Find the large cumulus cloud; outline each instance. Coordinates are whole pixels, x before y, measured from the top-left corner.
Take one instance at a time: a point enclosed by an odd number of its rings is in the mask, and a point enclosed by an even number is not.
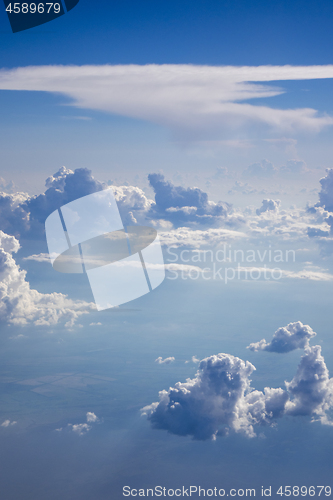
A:
[[[100,182],[94,179],[90,170],[83,168],[77,169],[74,171],[62,167],[60,170],[46,180],[46,189],[44,193],[31,197],[23,193],[8,194],[0,193],[0,215],[1,227],[10,234],[18,237],[33,238],[41,237],[44,231],[44,224],[47,217],[55,210],[59,208],[63,205],[78,198],[103,189],[105,186]]]
[[[287,405],[286,410],[288,414],[295,415],[319,415],[324,422],[327,423],[326,411],[332,407],[333,401],[333,379],[329,378],[329,373],[324,358],[321,354],[321,346],[305,346],[305,353],[301,360],[296,373],[291,382],[286,382],[287,389],[293,398]]]
[[[255,437],[254,426],[269,424],[274,416],[280,413],[288,397],[287,393],[281,389],[266,388],[264,392],[251,390],[250,383],[250,377],[255,368],[250,362],[228,354],[221,353],[206,358],[201,361],[195,379],[188,379],[185,383],[178,382],[167,391],[163,390],[159,394],[160,401],[145,407],[142,411],[147,415],[153,427],[159,429],[164,429],[174,434],[185,436],[190,435],[195,439],[203,440],[208,439],[214,439],[218,435],[228,434],[230,430],[243,433],[250,437]]]
[[[73,171],[62,166],[55,174],[47,178],[45,184],[46,189],[44,193],[31,197],[24,193],[9,194],[5,193],[0,193],[0,220],[3,230],[17,237],[34,238],[41,238],[44,232],[44,224],[47,217],[55,210],[76,199],[107,188],[106,184],[95,179],[91,171],[85,168],[80,168]],[[123,221],[125,225],[144,223],[146,216],[154,201],[148,199],[140,188],[132,186],[122,186],[118,187],[112,186]]]
[[[208,195],[197,187],[185,188],[179,186],[175,186],[170,182],[165,180],[164,175],[155,173],[148,176],[148,180],[155,193],[155,205],[153,205],[150,216],[170,220],[175,226],[179,226],[189,224],[207,224],[212,225],[224,218],[230,211],[230,205],[222,202],[216,203],[208,200]]]
[[[285,382],[286,389],[265,387],[264,391],[252,390],[250,377],[255,369],[254,365],[230,354],[222,353],[205,358],[200,363],[195,378],[182,382],[178,382],[167,390],[159,391],[159,401],[143,408],[142,412],[146,415],[154,428],[166,430],[171,433],[183,436],[188,435],[200,440],[211,439],[227,434],[231,431],[242,433],[249,437],[254,437],[256,427],[275,424],[275,420],[285,415],[300,416],[311,416],[325,424],[332,424],[326,414],[333,407],[333,379],[329,379],[329,373],[319,346],[309,347],[309,339],[315,335],[312,329],[297,322],[277,331],[271,343],[266,345],[275,345],[276,352],[287,352],[286,344],[279,343],[279,339],[288,339],[289,344],[304,348],[305,353],[300,362],[295,375],[290,382]]]
[[[10,324],[23,326],[28,324],[41,325],[54,325],[60,322],[65,322],[67,327],[71,327],[80,316],[94,309],[94,305],[81,301],[70,300],[67,296],[60,293],[43,294],[31,288],[29,284],[26,280],[26,272],[20,269],[13,258],[13,254],[17,252],[19,248],[19,243],[17,239],[0,231],[0,320]]]

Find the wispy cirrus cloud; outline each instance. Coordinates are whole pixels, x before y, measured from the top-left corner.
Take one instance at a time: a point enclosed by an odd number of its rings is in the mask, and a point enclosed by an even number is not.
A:
[[[317,66],[223,66],[219,67],[186,65],[153,65],[139,65],[33,66],[0,71],[0,89],[11,90],[45,91],[64,95],[72,99],[72,104],[79,108],[96,110],[149,121],[169,128],[190,138],[201,139],[212,135],[225,139],[232,133],[256,124],[268,127],[274,131],[287,134],[302,131],[319,132],[323,127],[333,124],[333,117],[319,113],[312,108],[282,109],[272,108],[266,105],[254,105],[244,101],[277,96],[285,91],[281,88],[267,84],[267,82],[333,78],[333,65]]]

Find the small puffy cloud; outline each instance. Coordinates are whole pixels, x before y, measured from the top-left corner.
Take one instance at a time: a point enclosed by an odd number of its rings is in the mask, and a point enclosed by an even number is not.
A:
[[[152,207],[150,212],[151,218],[161,218],[170,221],[177,226],[184,224],[198,224],[196,225],[207,224],[212,225],[226,216],[230,210],[230,206],[226,203],[215,203],[208,200],[208,195],[197,187],[185,188],[181,186],[175,186],[170,182],[165,180],[163,174],[149,174],[148,178],[151,186],[155,193],[155,203]]]
[[[99,421],[99,418],[94,414],[96,413],[91,412],[87,412],[86,417],[88,423],[94,423]]]
[[[195,363],[193,364],[200,363],[200,360],[194,355],[193,357],[192,355],[191,361],[187,360],[186,359],[185,364],[187,364],[191,362]]]
[[[68,429],[69,427],[72,431],[80,436],[87,434],[92,428],[92,424],[97,423],[101,420],[96,416],[96,414],[92,412],[87,412],[86,415],[86,423],[74,424],[68,424]],[[56,431],[61,431],[62,429],[61,427],[60,429],[56,429]]]
[[[155,361],[156,363],[161,364],[169,364],[175,361],[175,357],[168,357],[164,359],[162,357],[158,357]]]
[[[281,204],[280,200],[264,199],[262,202],[262,206],[258,209],[256,210],[256,214],[259,215],[260,215],[265,212],[270,211],[276,212],[279,210],[280,202]]]
[[[277,170],[271,162],[265,159],[260,162],[255,163],[249,166],[243,171],[242,176],[246,177],[270,178],[276,174]]]
[[[13,253],[17,252],[19,248],[19,243],[17,239],[0,231],[0,320],[10,324],[23,326],[28,324],[43,325],[53,325],[63,321],[65,322],[67,327],[72,326],[81,315],[86,313],[95,308],[93,304],[69,299],[66,295],[59,293],[44,294],[30,288],[29,284],[26,280],[26,271],[20,269],[13,257]]]
[[[264,339],[256,343],[252,343],[247,347],[252,351],[267,351],[281,353],[285,353],[297,349],[303,349],[309,346],[309,342],[316,334],[309,325],[303,325],[299,320],[298,322],[290,323],[285,327],[279,328],[274,334],[271,342],[268,342]]]
[[[74,433],[79,434],[77,435],[81,436],[85,434],[91,430],[91,425],[90,427],[87,423],[84,423],[80,424],[73,424],[75,425],[69,424],[69,425]]]
[[[11,421],[8,419],[4,421],[1,425],[1,427],[8,428],[6,427],[12,426],[18,423],[15,421]]]

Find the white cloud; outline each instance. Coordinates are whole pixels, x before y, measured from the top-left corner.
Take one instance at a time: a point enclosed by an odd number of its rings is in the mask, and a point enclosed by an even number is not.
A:
[[[265,387],[264,391],[253,390],[250,385],[250,377],[255,368],[251,363],[229,354],[221,353],[201,360],[195,378],[176,383],[174,387],[159,392],[159,401],[142,408],[142,414],[146,416],[154,428],[166,430],[171,433],[183,436],[189,435],[198,440],[213,439],[227,434],[231,431],[242,433],[249,437],[256,437],[255,426],[274,425],[276,419],[287,415],[298,416],[302,415],[309,416],[325,425],[333,425],[328,416],[333,407],[333,379],[331,379],[319,346],[309,347],[309,340],[316,335],[309,326],[297,321],[276,331],[270,344],[263,341],[250,345],[256,350],[266,350],[283,353],[299,348],[304,348],[304,353],[298,366],[296,373],[291,382],[285,382],[286,389]]]
[[[160,391],[159,396],[160,400],[142,409],[143,414],[147,415],[153,427],[167,430],[172,433],[185,436],[190,435],[195,439],[203,440],[208,439],[215,439],[217,435],[225,435],[231,430],[243,433],[250,437],[256,436],[253,426],[257,424],[269,423],[271,419],[271,413],[266,410],[266,400],[270,407],[275,407],[273,401],[287,399],[285,392],[280,389],[270,389],[267,395],[259,391],[250,392],[250,375],[256,368],[249,362],[228,354],[221,353],[204,359],[200,363],[195,379],[189,379],[184,383],[178,382],[168,390]]]
[[[175,226],[190,225],[198,225],[208,224],[211,226],[224,220],[230,211],[231,208],[229,204],[221,202],[217,203],[209,201],[207,193],[196,187],[191,187],[185,188],[181,186],[176,186],[171,182],[166,180],[162,174],[148,174],[149,182],[155,193],[155,202],[152,206],[148,215],[152,218],[165,219],[171,221]]]
[[[185,65],[121,65],[115,66],[106,65],[102,66],[40,66],[0,70],[0,89],[44,91],[62,94],[73,99],[73,105],[81,108],[105,111],[116,114],[150,121],[197,137],[208,131],[219,131],[222,136],[253,124],[261,124],[276,131],[286,133],[303,130],[317,132],[324,127],[333,123],[333,119],[327,115],[320,115],[316,110],[308,108],[296,109],[280,109],[244,103],[240,101],[276,96],[284,92],[279,88],[254,82],[268,82],[275,81],[333,78],[333,66],[261,66],[245,67],[225,66],[221,67]]]
[[[48,263],[52,262],[50,260],[50,255],[47,253],[41,253],[39,254],[34,254],[23,258],[22,260],[25,261],[34,261],[42,263],[46,262]]]
[[[85,434],[91,430],[91,425],[90,427],[87,423],[83,423],[81,424],[77,424],[71,425],[73,424],[69,424],[67,425],[71,426],[73,432],[74,432],[80,436],[84,435]]]
[[[320,205],[330,212],[333,211],[333,169],[326,169],[327,175],[321,179],[320,178],[321,189],[319,193],[319,201],[320,199],[319,205]]]
[[[168,357],[164,359],[162,357],[158,357],[155,361],[156,363],[161,364],[169,364],[175,361],[175,357]]]
[[[269,211],[278,212],[280,204],[281,204],[280,200],[264,199],[262,202],[262,206],[258,209],[256,210],[256,214],[259,215],[260,215],[265,212]]]
[[[252,343],[247,347],[252,351],[267,351],[281,353],[288,352],[297,349],[303,349],[309,346],[309,340],[315,336],[316,334],[309,325],[303,325],[299,320],[298,322],[290,323],[285,327],[279,328],[274,334],[271,342],[267,343],[265,339],[263,339],[256,343]]]
[[[111,186],[113,190],[124,225],[129,225],[138,223],[145,224],[147,212],[149,211],[154,203],[153,200],[149,200],[140,188],[132,186]]]
[[[323,357],[321,354],[321,347],[317,345],[312,347],[306,346],[304,355],[302,358],[295,375],[291,382],[286,382],[286,386],[289,393],[293,396],[293,400],[289,401],[286,406],[286,413],[294,416],[301,415],[308,415],[319,416],[323,423],[329,423],[325,412],[332,408],[333,402],[333,379],[329,379],[329,373]]]
[[[285,269],[264,267],[253,267],[249,266],[245,267],[240,266],[236,268],[233,268],[235,273],[233,276],[238,278],[247,280],[250,276],[252,280],[253,279],[267,279],[270,277],[275,280],[286,279],[298,279],[314,281],[333,281],[333,275],[329,273],[324,270],[313,270],[305,268],[305,269],[298,271],[290,271]]]
[[[6,427],[12,426],[18,423],[15,421],[11,421],[8,419],[4,421],[1,425],[1,427],[8,428]]]
[[[0,230],[0,320],[4,321],[10,324],[23,326],[31,323],[37,325],[54,325],[61,321],[66,321],[65,326],[69,327],[73,325],[80,316],[94,309],[94,305],[83,301],[75,301],[60,293],[44,294],[30,288],[29,284],[26,280],[26,271],[20,269],[11,255],[19,250],[19,242],[15,237],[7,235]]]
[[[96,413],[91,412],[87,412],[86,417],[88,423],[94,423],[99,421],[99,418],[94,414]]]
[[[72,431],[80,436],[82,436],[89,432],[92,428],[92,424],[97,423],[101,420],[92,412],[87,412],[86,415],[86,423],[74,424],[68,424],[68,429],[69,427]],[[61,431],[62,429],[61,427],[60,429],[56,429],[56,431]]]
[[[159,236],[162,244],[171,247],[188,247],[199,248],[203,246],[215,246],[220,243],[227,242],[229,243],[236,240],[246,238],[246,233],[225,228],[201,230],[194,230],[186,227],[182,227],[175,230],[167,231],[160,231]]]

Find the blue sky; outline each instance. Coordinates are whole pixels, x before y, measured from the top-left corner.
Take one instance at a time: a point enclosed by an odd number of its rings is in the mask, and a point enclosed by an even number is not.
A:
[[[285,0],[272,3],[261,1],[186,1],[179,2],[127,1],[122,3],[102,1],[92,7],[88,0],[81,0],[75,10],[50,24],[11,37],[9,23],[3,12],[1,16],[2,45],[1,54],[2,65],[8,67],[30,64],[120,64],[172,63],[253,65],[264,64],[326,64],[330,62],[330,30],[332,19],[332,9],[329,1],[296,1],[291,4]]]
[[[330,31],[332,12],[329,2],[273,2],[186,2],[125,2],[121,4],[103,1],[91,8],[91,2],[81,0],[74,10],[51,23],[13,35],[4,11],[0,16],[2,42],[0,48],[1,68],[13,68],[31,65],[172,64],[219,65],[330,65]],[[1,159],[11,171],[12,178],[20,189],[34,193],[43,189],[42,178],[57,170],[60,163],[72,168],[94,166],[95,173],[105,180],[114,177],[113,170],[121,171],[121,182],[131,182],[134,174],[145,178],[149,172],[157,168],[176,174],[180,171],[188,176],[191,182],[204,186],[201,164],[205,161],[205,170],[213,175],[217,167],[243,168],[264,158],[281,165],[293,155],[304,160],[313,168],[320,167],[322,171],[330,165],[330,127],[321,129],[320,134],[289,133],[288,137],[297,141],[297,147],[291,152],[266,141],[268,135],[259,131],[257,136],[249,138],[247,130],[234,133],[233,139],[251,147],[238,147],[234,144],[198,143],[162,125],[143,120],[102,113],[98,110],[76,109],[70,106],[71,100],[68,96],[40,93],[15,93],[2,91],[0,95],[3,121],[0,125],[7,148],[1,150]],[[286,92],[274,97],[262,97],[252,104],[267,105],[273,108],[314,108],[320,113],[332,113],[330,79],[325,80],[273,81],[272,85],[282,87]],[[45,163],[45,150],[50,152],[49,167]],[[21,176],[22,170],[29,169],[32,177]],[[17,133],[23,148],[16,149]],[[29,127],[24,126],[29,119]],[[312,146],[315,139],[317,147]]]
[[[333,384],[332,374],[333,186],[332,149],[333,105],[332,29],[333,7],[329,1],[126,1],[118,2],[81,0],[72,11],[48,24],[13,35],[4,9],[0,9],[0,327],[0,448],[0,481],[7,500],[101,500],[122,498],[122,487],[145,488],[160,484],[173,488],[195,484],[233,488],[274,486],[273,499],[279,486],[331,484]],[[44,229],[45,219],[63,204],[112,186],[124,224],[152,225],[159,234],[165,258],[167,280],[154,291],[116,309],[96,312],[87,276],[56,273],[50,264]],[[239,256],[222,261],[218,258],[226,248]],[[287,261],[286,251],[296,256]]]

